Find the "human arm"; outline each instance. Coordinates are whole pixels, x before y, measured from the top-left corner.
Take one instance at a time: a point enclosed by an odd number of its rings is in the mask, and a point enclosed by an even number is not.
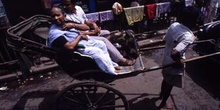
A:
[[[88,40],[87,36],[83,35],[80,35],[76,37],[76,39],[70,42],[68,42],[64,36],[61,36],[57,38],[57,39],[53,41],[52,46],[58,48],[63,48],[71,50],[73,50],[79,47],[78,42],[81,40]]]
[[[84,35],[97,36],[98,36],[98,33],[92,30],[88,31],[80,31],[80,34]]]
[[[189,45],[193,43],[195,39],[195,36],[191,33],[186,33],[181,37],[179,37],[181,38],[173,42],[178,42],[177,44],[173,49],[171,53],[171,57],[176,61],[179,62],[183,62],[184,58],[185,57],[182,57],[185,52],[189,46]]]
[[[91,31],[89,31],[91,32],[86,35],[98,35],[98,34],[100,31],[101,30],[96,23],[88,20],[84,20],[86,21],[84,23],[88,26],[89,26]]]
[[[68,22],[66,23],[65,24],[63,27],[64,30],[74,28],[80,30],[88,30],[91,28],[85,24],[80,24],[72,22]]]
[[[175,49],[174,47],[173,50],[171,52],[171,58],[178,63],[183,63],[183,59],[181,57],[180,52]]]
[[[70,42],[66,42],[64,46],[66,49],[74,50],[77,46],[80,40],[88,40],[88,37],[85,35],[78,35],[75,40],[74,40]]]

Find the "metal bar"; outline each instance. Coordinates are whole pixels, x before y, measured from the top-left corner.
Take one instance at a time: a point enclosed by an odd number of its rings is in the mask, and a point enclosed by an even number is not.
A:
[[[165,45],[161,45],[163,46],[156,46],[147,48],[143,48],[139,50],[141,51],[145,51],[157,49],[165,48]]]
[[[34,68],[30,68],[30,72],[33,73],[42,73],[42,72],[54,70],[59,68],[59,65],[56,63],[55,63],[51,65],[46,65],[42,67],[38,68],[40,67],[37,68],[33,67]]]
[[[165,48],[165,45],[159,45],[161,46],[156,46],[144,48],[140,48],[140,51],[146,51],[150,50],[157,49]],[[216,45],[214,42],[214,39],[208,39],[206,40],[196,41],[191,44],[192,45],[193,44],[197,44],[207,42],[213,43],[211,44]],[[159,41],[155,42],[148,44],[147,45],[152,45],[158,43],[159,44],[160,43],[164,43],[162,41]],[[145,45],[145,46],[146,46],[146,45]]]
[[[188,59],[185,60],[184,63],[191,62],[192,61],[201,59],[213,56],[218,55],[220,55],[220,52],[215,52],[215,53],[204,55],[192,58]]]
[[[210,57],[217,55],[220,55],[220,52],[215,52],[217,53],[214,53],[206,55],[196,57],[188,59],[187,59],[183,62],[186,63],[197,60]],[[168,67],[177,64],[175,63],[170,63],[172,64],[162,65],[155,66],[148,68],[143,69],[145,70],[141,70],[141,72],[146,72],[160,69]]]

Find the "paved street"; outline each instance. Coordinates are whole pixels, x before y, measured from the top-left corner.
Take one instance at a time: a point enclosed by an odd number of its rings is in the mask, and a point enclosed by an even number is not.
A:
[[[44,110],[53,109],[55,104],[56,93],[63,88],[69,85],[69,84],[79,82],[75,80],[74,81],[67,75],[61,71],[55,71],[43,74],[32,77],[24,81],[21,81],[19,85],[17,82],[6,83],[4,84],[8,86],[8,90],[0,91],[0,110],[8,110],[12,109],[17,110]],[[185,76],[184,89],[174,88],[171,96],[168,100],[175,104],[175,110],[220,110],[219,104],[220,88],[217,84],[220,83],[217,76],[217,72],[219,65],[209,59],[203,59],[187,63],[187,73]],[[123,93],[126,97],[130,105],[131,110],[155,110],[157,105],[160,103],[160,100],[156,100],[160,91],[160,87],[162,79],[161,70],[157,70],[144,73],[141,73],[136,76],[116,80],[110,83],[111,87],[116,89]],[[163,54],[162,49],[159,49],[154,51],[150,51],[142,53],[144,65],[148,68],[160,64],[161,60],[161,55]],[[188,57],[193,57],[198,55],[190,49],[188,53]]]

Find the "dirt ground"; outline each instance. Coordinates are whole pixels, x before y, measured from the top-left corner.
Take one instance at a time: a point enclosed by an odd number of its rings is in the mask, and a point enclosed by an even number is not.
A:
[[[0,110],[43,110],[54,109],[56,95],[58,91],[67,86],[78,81],[74,80],[62,71],[53,71],[51,72],[37,75],[29,78],[24,81],[23,80],[18,83],[18,81],[8,83],[1,84],[2,87],[6,86],[9,88],[6,90],[0,90]],[[185,75],[184,88],[174,88],[171,96],[168,101],[174,104],[175,106],[173,110],[220,110],[220,101],[218,100],[220,97],[220,87],[218,84],[220,83],[218,72],[219,63],[214,62],[208,58],[187,63],[187,69],[186,67],[187,74]],[[123,93],[127,99],[130,105],[131,110],[156,110],[156,105],[157,107],[161,100],[156,100],[160,91],[161,81],[162,81],[161,70],[157,70],[138,74],[137,76],[120,79],[113,81],[109,85]],[[144,64],[146,68],[154,66],[160,64],[163,53],[162,49],[152,51],[144,52],[142,53],[143,59]],[[188,54],[187,54],[189,58],[193,57],[198,56],[190,47]]]

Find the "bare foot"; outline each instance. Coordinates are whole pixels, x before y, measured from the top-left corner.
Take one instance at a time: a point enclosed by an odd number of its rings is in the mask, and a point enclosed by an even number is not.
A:
[[[174,107],[174,105],[170,103],[166,103],[165,105],[159,105],[158,107],[159,109],[164,108],[165,109],[172,110]]]
[[[170,103],[166,103],[165,107],[164,108],[171,110],[174,108],[174,105]]]
[[[119,70],[123,69],[119,66],[113,67],[117,70]]]
[[[124,66],[131,66],[135,64],[136,60],[132,59],[134,60],[126,59],[124,59],[120,61],[119,64],[119,65]]]

